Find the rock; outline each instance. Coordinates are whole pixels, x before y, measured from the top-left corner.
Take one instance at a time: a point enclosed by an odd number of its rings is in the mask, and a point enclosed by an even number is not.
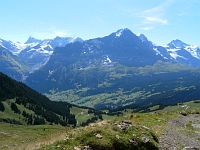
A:
[[[127,128],[127,126],[125,125],[116,125],[122,130],[126,130]]]
[[[88,146],[84,146],[83,149],[84,150],[93,150]]]
[[[142,139],[144,142],[145,143],[146,143],[150,142],[150,138],[149,140],[146,136],[143,136]]]
[[[75,149],[73,150],[81,150],[81,148],[77,146],[73,148]]]
[[[132,124],[130,120],[123,120],[122,123],[127,124]]]
[[[133,127],[133,125],[131,124],[129,124],[129,127]]]
[[[121,123],[119,122],[115,122],[116,123],[112,124],[116,126]]]
[[[96,134],[96,137],[100,139],[104,138],[103,137],[102,135],[98,134]]]
[[[200,137],[200,132],[196,131],[194,132],[197,133]]]
[[[199,148],[193,147],[187,147],[183,148],[183,150],[199,150]]]
[[[118,127],[122,130],[127,130],[127,128],[132,127],[134,127],[134,124],[133,126],[130,120],[124,120],[121,122],[116,122],[112,125],[114,125]]]
[[[115,136],[117,137],[115,138],[120,139],[120,136],[118,135]]]
[[[194,128],[198,128],[197,129],[199,128],[200,130],[200,124],[192,124],[193,129]]]
[[[130,144],[131,143],[135,143],[136,142],[132,139],[129,139]]]
[[[145,128],[143,129],[150,130],[148,127],[144,126],[141,127]]]

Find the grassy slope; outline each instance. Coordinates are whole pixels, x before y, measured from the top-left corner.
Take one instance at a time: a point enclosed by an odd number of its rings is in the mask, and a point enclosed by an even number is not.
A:
[[[22,116],[22,112],[23,110],[30,114],[34,114],[34,112],[28,109],[27,109],[22,105],[20,105],[16,104],[18,108],[21,112],[21,114],[13,113],[15,112],[11,110],[11,106],[10,108],[12,102],[15,102],[15,99],[10,99],[2,102],[5,108],[5,111],[3,112],[0,111],[0,119],[4,118],[7,119],[15,120],[21,122],[22,124],[26,124],[25,120],[23,119],[26,119]]]
[[[52,126],[48,125],[30,126],[22,125],[12,125],[4,123],[0,123],[0,145],[1,145],[0,149],[6,149],[11,148],[15,149],[20,148],[24,149],[27,148],[31,149],[31,148],[52,149],[61,149],[63,148],[68,149],[72,149],[76,146],[82,147],[88,145],[96,146],[104,149],[111,148],[114,142],[119,144],[125,147],[130,147],[133,143],[130,142],[130,139],[134,139],[139,146],[142,142],[141,138],[145,134],[153,143],[157,147],[158,143],[154,139],[164,132],[166,120],[176,117],[181,114],[179,112],[183,111],[187,111],[187,113],[197,112],[200,107],[200,103],[195,103],[193,101],[174,106],[173,106],[169,106],[161,110],[144,113],[131,113],[132,110],[127,110],[123,112],[123,115],[117,116],[111,116],[103,115],[103,118],[108,120],[100,122],[94,123],[89,126],[85,127],[79,127],[74,129],[70,128],[66,128],[56,125]],[[131,129],[125,132],[113,125],[113,123],[123,120],[131,120],[132,124],[137,127],[135,131]],[[84,111],[72,107],[71,110],[74,114],[79,114]],[[94,135],[98,133],[103,136],[103,139],[97,139]],[[118,135],[124,140],[118,140],[116,137]],[[185,105],[190,106],[186,109],[181,107]],[[66,137],[66,133],[69,140],[64,140]],[[9,115],[14,114],[11,111]],[[53,143],[53,145],[48,145]]]
[[[156,140],[164,131],[166,126],[166,120],[173,118],[178,117],[182,111],[187,111],[187,113],[199,113],[200,103],[194,103],[194,101],[190,101],[192,102],[187,102],[180,105],[173,106],[169,106],[161,110],[144,113],[130,113],[131,110],[126,110],[126,112],[123,112],[123,115],[117,116],[109,116],[103,115],[103,119],[104,118],[109,120],[96,123],[90,124],[90,126],[84,127],[80,127],[73,130],[68,130],[67,133],[69,140],[58,142],[50,146],[44,147],[40,149],[58,149],[63,148],[68,149],[72,149],[76,147],[82,148],[87,145],[97,149],[110,149],[117,148],[113,146],[117,143],[120,149],[131,149],[135,146],[139,149],[141,148],[141,144],[145,145],[141,139],[144,134],[150,139],[153,144],[155,149],[157,148],[158,144]],[[113,126],[113,123],[122,121],[123,120],[130,120],[135,127],[134,130],[130,129],[123,131],[115,126]],[[103,135],[103,139],[99,139],[94,136],[97,134]],[[181,107],[185,105],[190,106],[186,109]],[[131,139],[135,141],[134,144],[130,142]],[[119,139],[117,139],[117,136],[122,137]],[[188,127],[184,130],[190,130]],[[147,147],[143,149],[149,149]]]
[[[56,141],[62,137],[64,138],[65,130],[65,128],[61,126],[55,125],[57,126],[45,125],[30,126],[24,125],[13,125],[5,123],[0,123],[0,149],[28,149],[39,148],[40,146],[41,145],[50,144]]]
[[[11,99],[1,102],[4,104],[5,110],[6,111],[2,112],[0,110],[0,119],[4,119],[2,118],[8,119],[9,117],[9,119],[18,121],[22,123],[22,124],[26,124],[25,120],[23,119],[25,119],[22,115],[22,111],[24,110],[29,114],[35,115],[34,114],[34,112],[26,108],[22,105],[20,105],[16,104],[18,108],[21,112],[21,114],[13,113],[15,112],[11,110],[11,106],[10,108],[12,102],[15,102],[15,99]],[[86,122],[89,118],[90,120],[94,115],[94,113],[88,114],[88,109],[80,108],[72,106],[72,108],[70,108],[70,113],[75,115],[78,122],[80,125],[82,122]]]
[[[76,117],[75,117],[78,123],[77,124],[78,127],[81,123],[88,121],[87,120],[92,118],[93,116],[94,118],[94,113],[88,114],[88,110],[87,109],[83,109],[76,107],[72,106],[72,108],[70,108],[70,113],[74,114]]]
[[[66,127],[63,127],[59,125],[31,125],[33,126],[27,125],[19,125],[11,124],[0,122],[0,149],[29,149],[38,148],[42,146],[42,145],[51,144],[56,141],[65,139],[64,138],[66,133]],[[6,118],[7,119],[15,120],[21,122],[22,124],[26,124],[25,119],[22,115],[23,114],[17,114],[12,111],[10,107],[11,103],[16,101],[14,100],[16,99],[10,99],[3,102],[5,109],[4,113],[0,111],[0,119]],[[73,106],[70,110],[72,114],[78,115],[76,118],[79,123],[78,125],[86,121],[91,118],[94,114],[87,115],[88,110],[87,109],[79,108]],[[30,114],[34,114],[35,113],[30,110],[26,109],[23,105],[18,105],[17,103],[17,106],[21,112],[24,110],[28,113]],[[81,112],[85,112],[82,115]]]

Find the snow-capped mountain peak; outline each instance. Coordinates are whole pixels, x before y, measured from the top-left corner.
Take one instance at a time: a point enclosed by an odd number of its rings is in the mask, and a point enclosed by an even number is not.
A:
[[[75,37],[60,37],[58,36],[53,39],[54,40],[49,41],[49,44],[54,48],[58,46],[59,47],[64,47],[66,44],[71,43],[78,41],[84,41],[82,39],[74,36]]]
[[[82,41],[82,39],[74,36],[75,37],[56,37],[53,39],[46,39],[42,40],[34,38],[35,37],[30,36],[27,41],[23,44],[23,43],[8,41],[1,39],[0,40],[0,46],[10,51],[12,54],[16,55],[22,59],[27,64],[29,68],[29,72],[31,72],[39,68],[45,64],[49,59],[53,52],[55,47],[64,47],[67,45],[65,44],[72,43],[78,41]]]
[[[118,30],[115,34],[116,37],[120,37],[121,36],[125,33],[131,32],[132,33],[128,28],[125,28]]]
[[[104,62],[114,62],[112,55],[120,55],[120,61],[123,58],[129,61],[133,61],[133,56],[138,62],[144,62],[143,57],[140,56],[141,54],[154,56],[160,60],[173,61],[185,64],[188,64],[195,67],[200,67],[199,63],[200,61],[200,47],[192,45],[192,46],[185,43],[178,39],[171,41],[168,45],[162,46],[156,45],[150,41],[148,39],[144,34],[139,34],[135,35],[130,29],[124,28],[112,33],[106,37],[94,39],[89,40],[89,42],[83,41],[82,39],[75,36],[71,37],[60,37],[58,36],[53,39],[48,39],[40,40],[35,38],[31,36],[28,39],[24,44],[16,42],[7,41],[0,38],[0,46],[8,50],[22,59],[26,64],[29,68],[29,71],[34,71],[47,63],[47,62],[54,51],[55,47],[67,47],[67,43],[73,43],[69,45],[82,44],[86,42],[91,47],[85,46],[89,48],[83,50],[84,54],[88,52],[90,53],[94,53],[94,47],[96,46],[98,50],[104,41],[106,44],[110,43],[110,46],[101,48],[106,50],[106,53],[111,52],[113,53],[106,57]],[[132,57],[128,59],[126,57],[131,55]],[[113,51],[109,50],[114,47]],[[93,45],[91,45],[90,41],[92,41]]]
[[[189,45],[185,43],[180,40],[176,39],[177,40],[173,40],[168,44],[167,45],[171,48],[180,48],[184,47],[189,46]]]
[[[38,39],[37,39],[31,36],[30,36],[26,42],[24,44],[37,43],[41,43],[43,41]]]

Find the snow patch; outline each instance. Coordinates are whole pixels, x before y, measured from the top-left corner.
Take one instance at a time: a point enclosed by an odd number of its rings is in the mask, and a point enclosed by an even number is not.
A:
[[[165,59],[167,59],[167,58],[163,56],[163,54],[159,51],[158,50],[155,46],[153,49],[156,53],[156,55],[160,55],[161,56]]]
[[[168,54],[170,54],[170,56],[176,60],[178,57],[181,58],[186,59],[186,58],[177,54],[176,51],[172,51]]]
[[[102,61],[104,65],[105,63],[105,65],[108,64],[112,63],[111,59],[107,56],[105,56]]]
[[[117,34],[114,36],[119,37],[122,35],[122,31],[124,30],[121,30],[115,33]]]
[[[123,33],[124,31],[128,31],[130,29],[127,28],[122,29],[118,30],[115,34],[116,37],[120,37]]]
[[[200,57],[197,51],[198,49],[198,47],[193,45],[191,46],[186,46],[185,49],[187,51],[194,57],[198,59],[200,59]]]
[[[50,69],[49,72],[49,76],[48,77],[53,73],[53,69],[52,72]]]

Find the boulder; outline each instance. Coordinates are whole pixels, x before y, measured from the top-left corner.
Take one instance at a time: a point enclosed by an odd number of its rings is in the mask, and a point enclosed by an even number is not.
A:
[[[103,137],[102,135],[98,134],[96,134],[96,137],[100,139],[104,138]]]

